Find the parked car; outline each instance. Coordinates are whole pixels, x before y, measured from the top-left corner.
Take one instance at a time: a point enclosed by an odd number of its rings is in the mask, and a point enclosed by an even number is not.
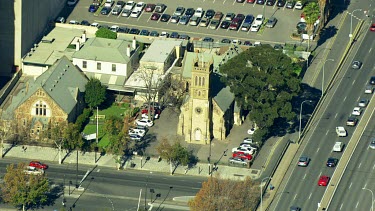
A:
[[[122,9],[123,8],[119,7],[115,6],[112,10],[111,14],[112,12],[112,15],[119,15],[121,13]]]
[[[273,28],[277,22],[277,19],[274,17],[270,17],[266,24],[266,27],[271,28]]]
[[[110,7],[104,7],[102,8],[100,13],[103,15],[108,15],[110,13],[111,9]]]
[[[79,1],[77,0],[68,0],[67,3],[68,6],[73,6]]]
[[[251,144],[256,143],[252,140],[254,139],[249,138],[245,138],[243,141],[243,143],[247,143]]]
[[[156,3],[155,12],[162,13],[164,12],[167,7],[165,4],[159,3],[157,5]]]
[[[370,26],[369,30],[371,31],[375,31],[375,23],[374,23]]]
[[[161,15],[158,13],[153,13],[151,16],[151,20],[158,21]]]
[[[256,150],[252,148],[248,148],[234,147],[236,148],[232,148],[232,152],[234,153],[238,152],[242,152],[248,154],[254,155],[256,152]]]
[[[266,5],[271,6],[273,6],[275,4],[275,0],[267,0]]]
[[[295,9],[302,10],[304,5],[302,2],[303,1],[297,1],[294,7]]]
[[[229,25],[230,27],[231,22],[229,21],[222,21],[220,27],[220,28],[224,29],[228,29]]]
[[[136,34],[136,35],[140,33],[140,30],[135,28],[131,28],[133,29],[130,29],[129,34]]]
[[[236,152],[232,154],[232,157],[238,157],[240,158],[250,160],[248,161],[252,160],[253,156],[249,154],[247,154],[243,152]]]
[[[140,11],[140,12],[144,9],[145,5],[145,3],[143,2],[140,2],[136,3],[136,4],[133,10]]]
[[[146,5],[144,10],[146,11],[144,12],[153,12],[156,6],[155,4],[148,4]]]
[[[278,0],[276,4],[278,7],[284,7],[285,3],[285,0]]]
[[[360,69],[362,65],[362,62],[358,61],[353,61],[352,64],[352,68],[355,69]]]
[[[124,9],[122,12],[122,16],[125,17],[129,17],[132,12],[132,11],[128,9]]]
[[[92,13],[94,13],[98,10],[99,6],[97,5],[91,4],[89,7],[88,11]]]
[[[229,158],[229,162],[233,164],[235,164],[248,165],[248,161],[249,162],[246,158],[246,160],[242,158],[232,157],[233,158]]]
[[[293,9],[294,7],[294,1],[292,0],[290,0],[286,2],[286,6],[285,7],[289,9]]]
[[[262,25],[264,21],[264,16],[260,14],[258,15],[257,15],[255,19],[254,24],[258,25]]]
[[[156,37],[160,36],[158,35],[160,34],[156,31],[152,31],[149,36]]]
[[[181,6],[178,6],[173,14],[174,15],[178,16],[182,16],[184,14],[185,10],[185,8]]]
[[[160,21],[164,22],[168,22],[171,16],[172,15],[166,14],[162,14],[161,19],[160,17]]]
[[[352,115],[356,116],[360,116],[362,112],[362,111],[361,107],[354,107],[353,112],[352,110]]]
[[[120,27],[116,25],[114,25],[110,27],[110,30],[114,32],[118,32],[118,31]]]
[[[160,37],[168,38],[169,37],[169,33],[164,31],[160,34]]]
[[[298,166],[305,167],[307,167],[310,161],[310,158],[306,156],[301,156],[300,159],[299,157]]]
[[[244,23],[243,25],[242,23],[241,30],[242,31],[247,32],[247,30],[248,32],[251,26],[251,24],[249,23]]]
[[[29,166],[34,167],[39,169],[43,169],[44,170],[48,168],[48,165],[44,164],[39,161],[31,161],[29,164]]]
[[[138,18],[140,16],[141,12],[142,11],[136,10],[135,10],[131,12],[130,17],[134,18]]]
[[[76,25],[80,25],[80,22],[75,20],[71,20],[70,19],[69,24]]]
[[[184,25],[188,24],[189,20],[190,20],[189,16],[185,16],[187,15],[183,16],[182,16],[179,21],[179,23]]]
[[[136,134],[131,134],[133,135],[129,135],[129,138],[134,141],[141,141],[142,139],[142,137],[141,136]]]
[[[209,25],[209,29],[217,29],[218,25],[219,27],[220,21],[216,20],[212,20]]]
[[[199,24],[200,20],[200,18],[196,16],[194,16],[190,19],[189,24],[189,25],[193,26],[197,26]]]
[[[356,125],[358,121],[358,119],[354,116],[349,116],[346,123],[347,126],[356,126]]]
[[[338,161],[338,160],[339,159],[335,158],[330,157],[330,159],[329,157],[326,163],[326,166],[329,167],[335,167],[337,165]]]
[[[217,11],[212,19],[214,20],[221,21],[221,20],[223,17],[223,13],[219,11]]]
[[[228,21],[232,21],[232,20],[235,16],[235,14],[233,13],[227,13],[224,19]]]
[[[173,23],[178,23],[180,18],[180,16],[174,15],[172,15],[170,19],[170,22]]]
[[[137,119],[136,121],[136,125],[144,126],[149,127],[153,126],[153,121],[146,119]]]
[[[257,128],[254,127],[250,128],[247,132],[247,134],[252,135],[253,135],[256,130],[256,129]]]
[[[320,177],[318,182],[318,186],[327,186],[328,182],[329,184],[330,177],[323,175],[321,176]]]
[[[179,38],[179,34],[176,32],[172,32],[170,36],[170,38]]]
[[[135,2],[133,1],[128,1],[125,5],[124,9],[131,10],[134,8],[135,4]]]
[[[106,0],[105,4],[104,2],[104,7],[108,7],[111,8],[114,4],[115,3],[114,0]]]
[[[22,171],[26,174],[31,175],[42,175],[44,174],[44,170],[42,169],[37,168],[30,166],[26,166],[24,170]]]
[[[129,33],[130,29],[126,27],[120,27],[118,31],[120,33]]]
[[[130,128],[128,131],[128,134],[131,135],[138,135],[142,137],[144,137],[146,133],[146,130],[138,129],[134,128]]]
[[[142,30],[141,31],[139,35],[144,36],[148,36],[150,33],[148,30],[144,29]],[[147,114],[146,116],[148,117]]]
[[[212,19],[215,15],[215,11],[212,9],[208,9],[205,14],[204,17],[208,19]]]
[[[245,23],[251,24],[253,22],[254,18],[254,16],[250,14],[248,15],[246,15],[244,20],[244,24]]]
[[[214,42],[214,39],[210,37],[206,37],[201,40],[204,42]]]
[[[364,108],[362,107],[366,107],[369,101],[368,99],[361,99],[359,102],[358,106]]]
[[[195,12],[193,16],[195,16],[201,18],[203,17],[204,12],[203,8],[199,7],[195,10]]]
[[[253,144],[247,143],[241,143],[240,146],[242,148],[253,148],[257,150],[258,150],[258,147]]]
[[[265,0],[257,0],[256,3],[257,4],[264,5],[265,4]]]
[[[210,19],[204,18],[202,19],[201,20],[199,26],[203,27],[207,27],[210,21],[208,20]]]
[[[195,11],[193,8],[188,8],[185,13],[186,16],[191,17],[194,15]]]
[[[190,37],[188,35],[184,34],[182,35],[181,36],[180,34],[179,39],[184,40],[190,40]]]
[[[225,38],[221,40],[221,43],[226,43],[230,44],[231,42],[231,40],[229,39]]]
[[[100,28],[101,26],[99,23],[95,22],[90,25],[91,27]]]

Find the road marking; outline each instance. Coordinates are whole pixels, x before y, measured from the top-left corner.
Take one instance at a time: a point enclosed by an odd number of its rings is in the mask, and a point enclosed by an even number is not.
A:
[[[328,129],[325,135],[328,135],[329,131]]]
[[[317,148],[316,153],[318,153],[320,149],[321,148]]]
[[[355,81],[356,80],[353,80],[352,85],[354,85]]]
[[[338,115],[338,113],[336,113],[334,119],[335,117],[335,120]]]
[[[361,166],[361,162],[358,167],[359,169]]]
[[[306,172],[303,178],[303,181],[306,177],[307,175]]]
[[[345,101],[347,97],[346,95],[343,101]]]
[[[297,195],[296,193],[293,199],[294,201],[296,199]]]
[[[374,169],[375,168],[375,164],[374,164],[372,169]]]
[[[97,172],[100,172],[100,169],[98,169]]]
[[[311,192],[308,198],[309,200],[311,198],[312,194],[312,192]]]
[[[357,210],[358,204],[359,206],[359,201],[358,201],[355,207]]]
[[[367,185],[367,182],[364,187],[365,189]]]
[[[351,181],[349,188],[347,189],[350,189],[352,185],[352,183]]]
[[[340,211],[341,210],[343,206],[343,202],[340,207]]]
[[[372,49],[371,47],[369,50],[369,54],[372,50]]]

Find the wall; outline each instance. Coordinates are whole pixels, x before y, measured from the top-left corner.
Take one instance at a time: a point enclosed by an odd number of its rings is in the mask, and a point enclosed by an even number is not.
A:
[[[125,64],[115,63],[116,65],[116,72],[112,71],[112,64],[114,63],[99,61],[86,60],[87,62],[87,68],[83,68],[82,65],[84,60],[82,59],[73,58],[73,64],[77,66],[84,72],[89,72],[101,74],[107,74],[120,76],[124,76],[128,77],[127,69],[127,65]],[[97,63],[101,63],[101,70],[97,70]]]

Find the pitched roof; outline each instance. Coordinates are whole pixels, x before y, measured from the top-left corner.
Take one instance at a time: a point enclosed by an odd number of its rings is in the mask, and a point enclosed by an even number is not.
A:
[[[13,111],[32,96],[35,92],[41,88],[58,104],[63,111],[69,114],[77,104],[77,100],[76,98],[79,92],[85,92],[85,86],[88,81],[87,77],[75,66],[71,62],[68,58],[64,56],[46,71],[41,75],[34,80],[31,78],[24,83],[20,84],[20,88],[12,97],[11,102],[7,103],[10,104],[5,108],[2,114],[5,118],[9,119],[13,116]]]
[[[230,91],[230,87],[228,86],[224,88],[220,90],[220,91],[213,99],[218,105],[223,112],[224,112],[231,107],[230,106],[232,103],[234,99],[234,94]]]
[[[115,63],[127,64],[130,60],[126,53],[128,46],[132,46],[132,42],[121,40],[108,39],[95,37],[96,38],[91,38],[86,41],[83,46],[80,50],[75,52],[72,57],[75,58],[89,60],[104,61],[108,62]]]

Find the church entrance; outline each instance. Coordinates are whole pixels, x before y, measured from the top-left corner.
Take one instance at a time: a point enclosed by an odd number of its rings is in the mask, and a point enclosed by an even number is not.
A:
[[[198,127],[195,131],[195,139],[196,141],[200,141],[201,139],[201,131]]]

